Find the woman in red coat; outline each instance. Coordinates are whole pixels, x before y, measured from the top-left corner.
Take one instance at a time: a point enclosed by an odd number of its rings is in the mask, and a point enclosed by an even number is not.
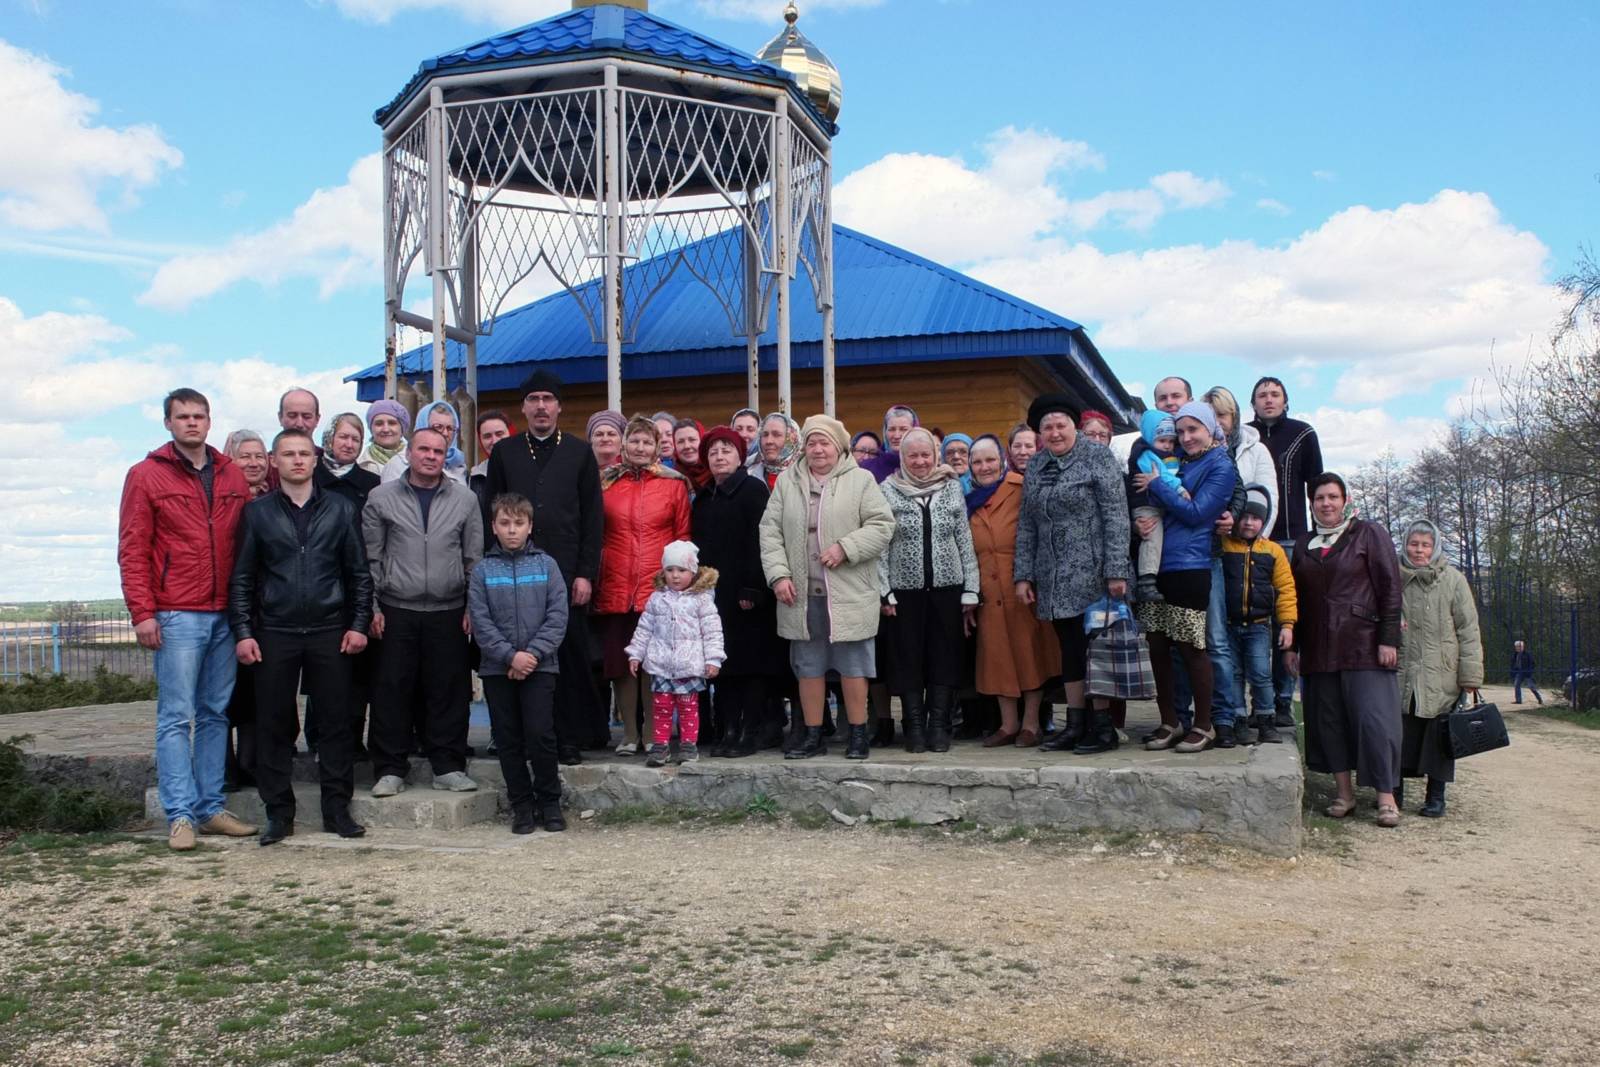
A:
[[[668,543],[690,538],[690,506],[688,482],[683,475],[659,463],[661,435],[654,421],[637,415],[626,424],[621,459],[601,472],[604,515],[604,530],[599,576],[592,609],[602,638],[605,677],[612,682],[617,709],[624,726],[624,739],[617,749],[618,754],[631,755],[641,753],[639,692],[649,692],[650,680],[645,674],[631,675],[625,649],[660,571],[662,551]]]

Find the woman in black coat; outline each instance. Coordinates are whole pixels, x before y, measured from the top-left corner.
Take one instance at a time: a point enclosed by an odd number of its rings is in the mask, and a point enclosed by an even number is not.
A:
[[[776,632],[775,601],[766,586],[760,558],[759,525],[770,495],[763,479],[750,476],[744,469],[745,444],[740,434],[727,427],[716,427],[702,438],[699,461],[709,469],[714,483],[698,492],[691,511],[692,536],[700,551],[700,562],[719,571],[714,600],[722,621],[727,658],[713,684],[713,721],[721,731],[709,751],[712,756],[748,756],[758,751],[767,691],[767,674],[782,655]]]

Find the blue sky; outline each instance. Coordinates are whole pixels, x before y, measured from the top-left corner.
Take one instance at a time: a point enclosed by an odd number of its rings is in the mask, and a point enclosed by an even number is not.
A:
[[[951,264],[1085,323],[1125,382],[1147,387],[1168,370],[1244,392],[1258,374],[1276,370],[1290,382],[1295,409],[1321,425],[1327,451],[1349,466],[1389,445],[1404,454],[1426,442],[1496,359],[1515,363],[1543,338],[1558,303],[1550,285],[1597,233],[1596,11],[1593,4],[1224,5],[1097,5],[994,0],[811,0],[800,25],[840,65],[846,90],[835,157],[838,220]],[[178,382],[200,384],[217,402],[217,439],[236,424],[270,427],[276,392],[298,380],[317,384],[327,413],[344,407],[341,372],[382,358],[372,111],[398,91],[422,58],[567,7],[565,0],[144,0],[137,4],[0,0],[0,360],[14,393],[0,454],[0,599],[113,594],[115,497],[125,466],[162,439],[158,396]],[[782,0],[654,0],[655,12],[752,51],[780,27]]]

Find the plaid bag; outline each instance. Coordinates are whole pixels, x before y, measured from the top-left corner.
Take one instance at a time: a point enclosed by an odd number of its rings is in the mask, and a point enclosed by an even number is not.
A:
[[[1089,638],[1086,689],[1088,695],[1129,700],[1154,699],[1155,683],[1149,652],[1144,637],[1136,623],[1126,618],[1117,618],[1108,625],[1092,633]]]

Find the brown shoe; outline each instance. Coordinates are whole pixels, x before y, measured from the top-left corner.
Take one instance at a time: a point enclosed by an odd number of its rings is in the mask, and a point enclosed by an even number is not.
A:
[[[1385,803],[1377,806],[1376,826],[1386,828],[1397,828],[1400,823],[1400,810],[1393,804]]]
[[[1015,742],[1016,747],[1023,748],[1028,748],[1037,747],[1041,740],[1040,736],[1037,732],[1024,728],[1017,734]]]
[[[254,836],[257,832],[257,827],[245,823],[226,810],[221,810],[200,825],[199,832],[203,835],[238,837]]]
[[[189,851],[196,848],[196,838],[193,824],[188,818],[180,818],[173,821],[169,829],[169,848],[174,851]]]
[[[982,748],[992,748],[1012,745],[1019,735],[1019,732],[1010,732],[1002,730],[998,730],[982,741]]]

